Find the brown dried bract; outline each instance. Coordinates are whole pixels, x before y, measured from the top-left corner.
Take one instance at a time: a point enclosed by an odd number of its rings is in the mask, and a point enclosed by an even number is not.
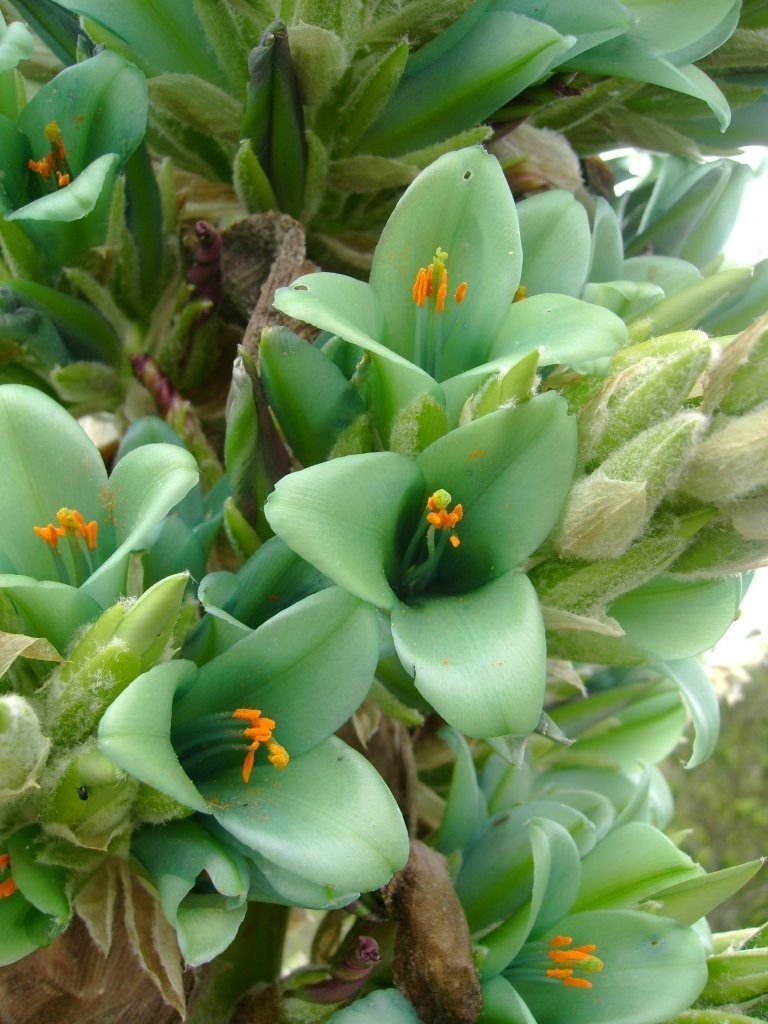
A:
[[[466,920],[450,879],[445,860],[440,854],[414,839],[406,868],[385,889],[385,899],[397,926],[393,972],[395,983],[411,1002],[423,1024],[473,1024],[478,1018],[482,1004],[481,987],[473,961],[469,931]]]

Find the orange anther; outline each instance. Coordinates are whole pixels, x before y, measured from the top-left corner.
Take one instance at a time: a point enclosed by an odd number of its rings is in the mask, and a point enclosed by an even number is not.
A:
[[[457,503],[454,507],[452,514],[456,517],[456,522],[462,521],[464,513],[463,506],[461,503]]]
[[[436,295],[435,306],[438,312],[444,311],[447,298],[448,286],[448,277],[446,267],[440,267],[439,279],[439,283]]]
[[[466,296],[468,285],[466,281],[462,281],[457,287],[454,294],[454,299],[457,304],[461,304],[464,300]]]
[[[0,883],[0,899],[6,898],[14,894],[17,890],[17,885],[11,876]]]
[[[71,180],[71,176],[67,173],[57,172],[57,183],[59,188],[62,188],[70,184]]]
[[[545,972],[548,977],[559,979],[564,979],[572,976],[573,972],[572,969],[560,968],[552,968]]]
[[[87,524],[85,537],[89,550],[93,550],[96,548],[98,541],[98,523],[94,520],[93,520]]]
[[[232,713],[232,717],[236,719],[251,722],[261,717],[261,712],[257,710],[245,708],[238,708]]]
[[[513,298],[513,302],[521,301],[527,297],[527,287],[524,285],[520,285],[515,292]]]
[[[27,165],[28,169],[37,174],[45,180],[49,179],[53,172],[53,156],[49,152],[46,156],[39,160],[30,159]]]
[[[591,982],[586,979],[574,977],[563,978],[563,984],[567,986],[582,989],[590,989],[593,987]]]
[[[268,750],[268,760],[273,766],[279,770],[283,769],[288,765],[290,758],[285,748],[275,741],[271,741],[267,744]]]
[[[10,857],[7,853],[5,854],[0,854],[0,871],[4,870],[9,867],[10,861]]]
[[[593,953],[598,947],[594,944],[581,945],[583,946],[576,947],[577,950],[586,954]]]
[[[449,542],[453,548],[457,548],[460,546],[461,542],[460,538],[454,534],[449,537]]]
[[[551,939],[549,944],[553,947],[562,947],[570,945],[573,941],[572,937],[561,935],[556,935]]]
[[[255,754],[255,750],[249,748],[245,756],[242,768],[242,776],[243,782],[247,784],[249,782],[250,776],[254,766]]]
[[[442,523],[441,512],[430,512],[426,517],[427,522],[436,527],[436,528],[440,528]]]
[[[58,542],[60,537],[65,535],[65,530],[55,527],[52,523],[44,527],[33,526],[34,533],[45,541],[54,550],[58,550]]]

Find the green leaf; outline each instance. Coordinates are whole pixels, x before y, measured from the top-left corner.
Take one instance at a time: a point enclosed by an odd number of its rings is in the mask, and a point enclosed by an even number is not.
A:
[[[242,105],[218,87],[194,75],[165,73],[152,78],[149,83],[149,98],[154,110],[159,110],[169,117],[175,118],[201,133],[208,134],[232,144],[239,142]]]
[[[174,728],[180,728],[205,715],[232,712],[237,707],[259,708],[277,723],[276,735],[293,760],[334,733],[357,710],[370,688],[378,658],[379,637],[377,619],[374,609],[334,586],[310,596],[272,618],[201,668],[196,681],[178,698],[174,710]],[[241,763],[242,753],[235,751],[233,763]]]
[[[526,199],[517,205],[523,251],[523,264],[521,282],[530,296],[540,293],[556,293],[573,296],[579,295],[587,279],[591,258],[591,235],[585,207],[569,192],[564,190],[551,190]]]
[[[115,53],[104,51],[93,57],[61,72],[53,80],[38,91],[22,112],[18,121],[19,130],[28,137],[34,158],[43,157],[51,149],[44,130],[49,121],[55,120],[61,130],[69,165],[74,175],[79,176],[90,164],[106,154],[117,154],[121,165],[134,152],[142,140],[146,129],[147,115],[147,90],[146,81],[140,71]]]
[[[88,304],[55,289],[27,280],[10,280],[8,286],[22,303],[48,316],[63,338],[73,356],[88,360],[92,359],[117,364],[122,357],[120,341],[107,321]]]
[[[415,463],[397,453],[383,452],[342,457],[292,474],[279,481],[265,508],[265,513],[275,533],[301,556],[350,592],[383,608],[391,607],[395,599],[389,580],[397,566],[396,531],[402,514],[425,494],[423,477]]]
[[[412,288],[418,269],[429,265],[438,246],[448,252],[449,293],[462,281],[468,282],[467,294],[442,337],[441,377],[449,377],[486,360],[488,341],[493,337],[520,280],[521,250],[514,204],[507,183],[498,161],[476,146],[442,156],[422,172],[402,196],[383,231],[374,255],[370,284],[379,301],[384,330],[373,335],[393,351],[413,361],[418,308],[412,300]]]
[[[408,855],[408,841],[404,823],[393,797],[369,762],[334,736],[277,772],[272,766],[255,766],[247,788],[242,781],[239,768],[201,782],[201,790],[215,801],[211,809],[222,826],[239,840],[280,866],[312,882],[345,892],[363,892],[381,887],[404,865]]]
[[[192,662],[175,660],[160,665],[139,676],[113,702],[102,717],[98,731],[98,748],[117,765],[136,778],[184,805],[203,812],[209,811],[209,805],[182,768],[170,740],[170,732],[174,698],[177,689],[190,685],[196,679],[197,669]]]
[[[110,478],[108,487],[95,495],[99,500],[110,503],[116,548],[84,584],[84,590],[105,605],[112,603],[122,591],[129,554],[147,544],[157,524],[173,509],[198,481],[199,473],[194,457],[187,451],[175,445],[163,444],[151,444],[135,449],[119,461]]]
[[[7,850],[11,858],[13,878],[24,897],[40,912],[64,922],[70,918],[70,903],[67,893],[65,870],[42,863],[39,857],[40,847],[35,841],[39,836],[38,826],[29,826],[15,832],[7,841]]]
[[[408,43],[403,40],[384,53],[353,90],[338,112],[337,127],[342,153],[348,153],[354,148],[365,131],[380,113],[391,96],[402,76],[409,53]]]
[[[157,828],[142,829],[134,835],[131,850],[148,872],[157,888],[165,917],[176,929],[181,951],[186,963],[193,967],[208,962],[225,949],[233,939],[245,915],[249,876],[247,864],[238,853],[220,843],[194,819],[170,822]],[[193,892],[198,878],[204,871],[215,892]]]
[[[263,332],[260,348],[260,363],[266,394],[290,446],[299,461],[306,466],[325,460],[342,432],[364,412],[364,405],[358,393],[341,372],[319,349],[283,327]]]
[[[558,923],[556,933],[571,936],[576,945],[597,943],[595,954],[606,965],[600,973],[588,975],[593,987],[587,991],[574,993],[563,985],[552,985],[542,971],[539,980],[533,971],[517,973],[513,965],[506,975],[530,1008],[538,1024],[559,1024],[565,1017],[570,1024],[645,1024],[649,1020],[664,1020],[688,1008],[701,991],[707,976],[705,949],[697,933],[668,919],[629,910],[598,910],[568,917]],[[550,962],[542,956],[542,966]],[[542,938],[542,945],[552,936]]]
[[[516,567],[541,544],[557,522],[565,502],[575,467],[576,449],[576,423],[568,414],[564,399],[547,393],[513,409],[504,408],[448,433],[425,450],[416,461],[423,472],[428,494],[442,487],[465,509],[458,531],[462,544],[441,561],[438,577],[456,590],[465,590]]]
[[[534,589],[525,575],[509,572],[474,590],[457,596],[431,596],[418,605],[395,604],[392,614],[392,630],[398,657],[413,677],[418,690],[450,725],[467,735],[486,738],[507,735],[525,735],[535,728],[541,715],[545,681],[545,650],[543,622]]]
[[[723,298],[736,293],[739,285],[751,276],[751,268],[735,268],[714,274],[679,290],[651,309],[647,315],[647,326],[648,336],[656,336],[700,326],[712,310],[716,308]]]
[[[693,723],[695,732],[692,752],[686,768],[693,768],[704,762],[715,749],[719,733],[720,718],[718,698],[703,666],[698,659],[692,657],[685,659],[665,662],[659,669],[679,686],[683,698]]]
[[[418,1019],[413,1008],[401,993],[394,988],[376,991],[336,1013],[329,1019],[328,1024],[418,1024]]]
[[[592,225],[591,252],[588,280],[592,282],[613,281],[623,276],[622,271],[624,260],[624,245],[619,218],[604,198],[597,197]]]
[[[278,205],[272,186],[254,151],[250,139],[244,139],[239,146],[233,162],[233,183],[238,199],[249,214],[278,209]]]
[[[408,59],[403,77],[388,104],[361,141],[361,149],[383,155],[396,155],[428,145],[482,121],[544,75],[567,51],[572,44],[547,25],[511,11],[505,4],[485,1],[472,6],[465,15]]]

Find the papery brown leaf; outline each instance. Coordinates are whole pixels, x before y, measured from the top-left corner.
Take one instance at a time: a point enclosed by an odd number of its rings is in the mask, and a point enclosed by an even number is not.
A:
[[[482,1006],[481,988],[473,960],[468,925],[452,884],[444,857],[417,840],[412,840],[410,856],[406,866],[384,890],[385,900],[397,925],[393,974],[396,985],[413,1004],[422,1024],[475,1024]]]

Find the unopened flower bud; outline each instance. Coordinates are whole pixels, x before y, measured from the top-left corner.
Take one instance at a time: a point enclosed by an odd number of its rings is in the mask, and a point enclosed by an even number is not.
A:
[[[0,803],[6,802],[36,785],[37,780],[50,748],[50,740],[43,734],[40,722],[34,709],[25,698],[15,694],[8,694],[0,697]]]
[[[731,340],[720,353],[720,357],[707,376],[704,386],[703,404],[707,411],[719,410],[730,415],[739,415],[751,410],[763,402],[768,391],[768,315],[762,317],[744,331]]]
[[[146,591],[127,611],[115,632],[115,637],[141,658],[143,670],[153,667],[168,642],[179,615],[184,592],[189,581],[189,573],[183,572],[164,578]]]
[[[753,494],[768,486],[768,403],[740,417],[719,417],[711,433],[698,447],[681,481],[680,490],[705,502],[723,502]]]

